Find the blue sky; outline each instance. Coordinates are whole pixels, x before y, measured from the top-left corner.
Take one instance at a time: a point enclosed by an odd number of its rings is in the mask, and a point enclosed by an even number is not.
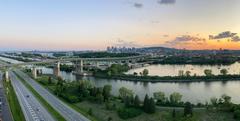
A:
[[[232,33],[240,33],[240,18],[239,14],[240,8],[240,0],[6,0],[0,2],[0,34],[1,50],[8,50],[15,49],[30,50],[34,49],[45,50],[84,50],[88,49],[101,50],[111,45],[132,46],[165,46],[181,48],[197,49],[202,43],[208,46],[200,46],[204,49],[231,48],[235,49],[240,46],[239,41],[228,41],[224,39],[232,39],[233,37],[226,36],[223,40],[209,40],[208,35],[215,35],[228,31]],[[200,38],[200,40],[206,39],[206,41],[196,43],[196,38]],[[184,42],[180,42],[177,40],[184,40]]]

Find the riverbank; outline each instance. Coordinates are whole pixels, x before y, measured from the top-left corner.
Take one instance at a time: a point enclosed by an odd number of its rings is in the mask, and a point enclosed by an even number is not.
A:
[[[221,81],[239,80],[240,80],[240,75],[221,75],[203,76],[161,76],[137,76],[124,74],[120,75],[113,75],[109,76],[105,74],[101,73],[97,73],[97,74],[92,75],[97,78],[111,79],[115,79],[131,81],[140,82],[153,82],[151,83],[158,82],[174,82],[172,83],[181,82],[185,83],[188,82],[204,82]]]

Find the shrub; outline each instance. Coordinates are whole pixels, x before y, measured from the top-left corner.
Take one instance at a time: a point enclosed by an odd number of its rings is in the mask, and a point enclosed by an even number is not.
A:
[[[236,110],[235,112],[234,110],[234,118],[240,120],[240,110]]]
[[[80,101],[81,101],[80,98],[77,97],[77,96],[64,93],[60,95],[62,96],[61,97],[67,101],[67,102],[72,103],[76,103]]]
[[[118,113],[119,117],[126,120],[126,119],[133,118],[141,114],[143,112],[139,109],[133,108],[122,108],[118,110]]]
[[[88,113],[90,115],[92,115],[92,108],[89,108]]]

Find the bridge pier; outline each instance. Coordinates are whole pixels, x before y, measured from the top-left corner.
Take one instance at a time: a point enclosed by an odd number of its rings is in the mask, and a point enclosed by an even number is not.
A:
[[[8,71],[5,71],[4,78],[8,83],[9,80],[9,75]]]
[[[95,63],[96,68],[97,68],[101,67],[99,66],[99,62],[97,60]]]
[[[76,73],[78,74],[82,74],[83,72],[83,60],[79,60],[81,61],[77,61],[76,64]]]
[[[109,62],[107,62],[108,67],[111,67],[112,63],[110,60]]]
[[[32,75],[35,80],[37,77],[37,71],[36,67],[33,67],[32,70]]]
[[[133,58],[131,61],[132,64],[135,64],[136,62],[135,58],[134,60]]]
[[[60,62],[57,62],[54,67],[53,72],[53,74],[57,77],[61,76],[60,75]]]

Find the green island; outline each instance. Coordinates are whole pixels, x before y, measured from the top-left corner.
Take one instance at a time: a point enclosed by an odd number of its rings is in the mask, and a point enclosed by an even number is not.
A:
[[[113,65],[105,70],[93,70],[93,76],[98,78],[117,79],[130,81],[149,82],[192,82],[211,81],[221,81],[236,80],[240,79],[240,74],[238,74],[232,75],[227,73],[229,72],[225,69],[221,69],[220,71],[221,75],[214,75],[212,74],[212,70],[208,69],[204,70],[204,76],[197,76],[196,74],[192,75],[191,76],[191,71],[188,71],[184,72],[183,70],[179,70],[179,75],[177,76],[152,76],[148,75],[149,71],[146,69],[145,69],[141,72],[139,74],[135,72],[132,74],[124,74],[130,69],[127,65],[123,65],[113,64]]]

